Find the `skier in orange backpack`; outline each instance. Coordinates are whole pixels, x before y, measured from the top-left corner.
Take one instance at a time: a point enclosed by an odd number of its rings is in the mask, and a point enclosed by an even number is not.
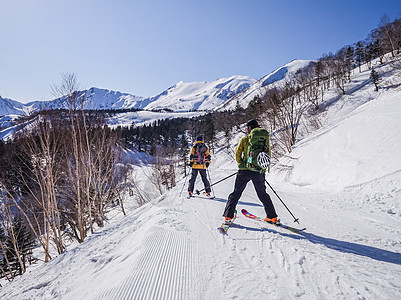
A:
[[[190,165],[192,169],[191,177],[189,181],[188,192],[188,199],[192,196],[197,175],[200,173],[203,183],[205,187],[206,196],[210,197],[211,187],[210,189],[210,184],[207,178],[206,168],[210,165],[211,156],[208,147],[204,144],[202,136],[198,136],[194,145],[191,150],[190,155]]]

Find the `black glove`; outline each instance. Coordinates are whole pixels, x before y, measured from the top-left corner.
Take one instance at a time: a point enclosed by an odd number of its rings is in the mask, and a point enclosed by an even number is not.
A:
[[[206,162],[206,167],[207,169],[210,163],[208,162]]]
[[[194,163],[195,162],[190,162],[190,167],[192,167]]]

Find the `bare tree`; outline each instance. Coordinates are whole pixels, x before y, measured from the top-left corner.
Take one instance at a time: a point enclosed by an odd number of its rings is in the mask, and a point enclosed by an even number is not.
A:
[[[54,235],[56,242],[60,247],[57,247],[60,254],[63,250],[59,224],[57,219],[58,209],[55,203],[55,184],[54,171],[55,161],[49,158],[55,154],[51,153],[49,140],[44,141],[50,137],[48,134],[46,137],[33,136],[24,140],[21,144],[23,151],[30,159],[30,164],[25,168],[15,166],[21,182],[20,183],[25,191],[23,195],[9,190],[3,182],[0,183],[3,195],[7,201],[12,202],[17,209],[24,217],[43,249],[45,257],[44,260],[47,261],[51,259],[50,250],[50,245],[51,237]],[[47,150],[42,148],[48,146]],[[28,163],[23,160],[22,163]]]
[[[63,75],[61,85],[53,89],[63,95],[60,99],[66,101],[68,109],[68,125],[66,123],[63,147],[63,152],[65,163],[65,175],[63,179],[62,197],[65,206],[64,213],[64,220],[71,230],[68,234],[80,242],[84,241],[89,230],[94,233],[94,223],[103,227],[106,211],[117,202],[122,206],[121,190],[125,187],[120,183],[127,181],[127,170],[123,165],[123,158],[120,143],[120,130],[113,131],[105,125],[104,120],[88,114],[85,109],[85,93],[77,91],[78,84],[74,74]]]
[[[281,136],[281,140],[289,153],[292,151],[292,146],[295,145],[301,118],[308,107],[308,101],[302,97],[303,89],[299,86],[297,86],[297,79],[294,77],[285,82],[282,88],[268,93],[264,97],[264,101],[269,101],[271,107],[274,113],[273,114],[275,121],[279,126],[278,134]]]
[[[372,31],[370,38],[372,41],[372,45],[374,45],[374,49],[379,49],[375,52],[377,52],[381,63],[385,59],[392,67],[397,69],[401,69],[401,57],[400,53],[401,45],[401,19],[396,19],[392,22],[390,22],[388,15],[384,15],[380,21],[379,27]],[[391,56],[384,56],[388,53],[391,53]]]
[[[346,57],[346,50],[347,49],[343,48],[339,51],[338,51],[332,62],[332,70],[334,74],[334,81],[336,86],[341,92],[344,96],[346,93],[345,86],[348,80],[347,77],[348,70],[347,66]]]
[[[380,21],[380,25],[379,29],[382,33],[382,38],[383,36],[382,42],[385,50],[388,50],[385,52],[391,52],[393,58],[394,57],[396,56],[397,42],[398,39],[396,35],[397,34],[395,29],[392,23],[391,24],[389,18],[386,14],[384,15],[383,15]]]
[[[66,129],[68,135],[65,141],[69,143],[64,149],[64,154],[66,158],[67,176],[65,180],[66,188],[69,187],[68,189],[63,189],[65,199],[68,206],[67,221],[73,232],[72,236],[76,238],[79,242],[83,242],[87,235],[87,231],[88,227],[86,222],[85,213],[87,210],[88,202],[84,195],[84,167],[81,163],[83,159],[82,156],[82,150],[86,128],[82,125],[83,121],[80,116],[80,109],[83,110],[84,98],[78,91],[78,84],[76,74],[62,74],[62,80],[60,84],[52,87],[54,95],[60,95],[60,99],[66,102],[69,115],[69,125]]]

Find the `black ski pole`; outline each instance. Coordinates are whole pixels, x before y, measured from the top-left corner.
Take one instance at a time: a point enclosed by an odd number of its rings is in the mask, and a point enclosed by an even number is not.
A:
[[[294,222],[297,222],[299,225],[299,218],[295,218],[295,217],[283,201],[279,196],[277,193],[265,178],[265,181],[269,186],[278,198],[282,203],[286,209],[287,209],[294,219]]]
[[[211,184],[211,180],[210,173],[208,169],[206,169],[207,171],[207,175],[208,173],[210,187],[213,194],[214,199],[215,197],[214,189],[212,189],[213,184]]]
[[[219,183],[222,181],[227,179],[237,174],[238,172],[238,171],[220,180],[209,186],[210,187]],[[195,192],[197,195],[201,194],[199,193],[203,191],[206,189],[201,189],[203,190],[198,191],[200,190],[196,190]]]
[[[188,172],[185,177],[184,183],[180,193],[180,198],[181,196],[186,183],[187,177],[189,175],[189,171],[191,167],[189,166]]]

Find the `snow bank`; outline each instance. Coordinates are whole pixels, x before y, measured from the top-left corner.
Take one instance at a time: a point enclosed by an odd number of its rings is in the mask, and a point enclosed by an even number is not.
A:
[[[345,116],[337,123],[319,130],[298,144],[288,158],[281,160],[280,165],[290,166],[290,170],[280,171],[279,167],[275,168],[282,182],[287,181],[298,186],[313,186],[323,188],[342,188],[367,182],[397,172],[401,170],[401,136],[400,123],[401,111],[400,90],[384,93],[378,93],[374,99],[360,106]],[[353,101],[349,99],[339,101]]]

